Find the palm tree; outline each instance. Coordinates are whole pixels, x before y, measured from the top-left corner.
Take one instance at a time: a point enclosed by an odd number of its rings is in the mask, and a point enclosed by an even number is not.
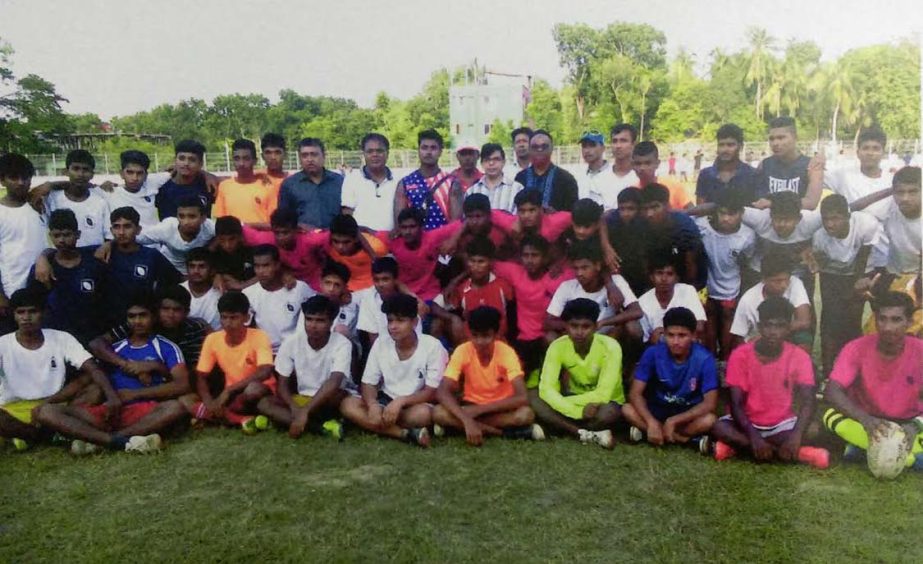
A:
[[[653,85],[653,80],[652,71],[644,67],[641,67],[635,77],[635,87],[640,96],[640,117],[639,140],[643,142],[644,138],[645,117],[646,109],[646,102],[647,96]]]
[[[832,142],[836,142],[838,120],[841,113],[848,119],[858,121],[859,116],[855,115],[853,107],[856,94],[851,70],[847,65],[834,63],[828,67],[826,86],[826,90],[833,107],[831,130]]]
[[[750,62],[746,76],[747,86],[756,85],[756,91],[754,99],[754,104],[757,118],[763,119],[763,89],[764,83],[769,73],[769,68],[775,41],[764,28],[753,27],[748,30],[747,34],[750,47]]]

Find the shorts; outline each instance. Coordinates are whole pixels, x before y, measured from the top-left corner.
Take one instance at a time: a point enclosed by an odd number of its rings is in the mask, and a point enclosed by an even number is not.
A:
[[[153,411],[160,402],[154,401],[141,401],[123,405],[120,414],[118,421],[115,422],[114,427],[120,429],[133,425]],[[106,417],[107,409],[105,404],[94,406],[89,406],[82,408],[93,417],[99,427],[104,427],[106,423]]]
[[[647,404],[648,410],[655,419],[662,423],[666,421],[669,418],[685,412],[693,408],[696,404],[680,406],[681,405],[666,404],[662,404],[651,400],[647,400]]]
[[[43,399],[37,400],[21,400],[8,403],[0,407],[0,409],[6,412],[11,416],[21,422],[27,424],[32,424],[32,410],[46,401]]]
[[[751,423],[756,430],[760,433],[761,437],[765,438],[793,430],[796,425],[798,420],[797,416],[782,420],[773,426],[762,426]],[[733,416],[729,414],[721,417],[718,421],[725,421],[733,423]]]
[[[718,299],[709,297],[707,300],[719,306],[720,308],[730,310],[736,310],[738,302],[738,298],[728,299]]]
[[[292,394],[292,401],[299,407],[304,407],[310,404],[313,398],[312,396],[303,395],[299,394]]]
[[[377,401],[382,407],[386,407],[395,399],[379,389],[377,396]]]

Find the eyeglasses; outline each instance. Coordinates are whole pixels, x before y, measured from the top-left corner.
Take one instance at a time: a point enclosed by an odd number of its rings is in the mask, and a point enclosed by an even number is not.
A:
[[[536,152],[548,152],[551,148],[551,144],[530,144],[530,150]]]

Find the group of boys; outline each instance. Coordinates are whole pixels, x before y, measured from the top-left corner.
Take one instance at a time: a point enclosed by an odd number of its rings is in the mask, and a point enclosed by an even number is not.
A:
[[[743,450],[758,460],[798,461],[826,468],[828,451],[804,443],[822,385],[826,427],[860,450],[885,421],[896,421],[915,440],[906,464],[923,468],[923,342],[918,338],[920,291],[920,168],[906,167],[885,182],[879,167],[885,136],[875,129],[859,134],[860,171],[825,175],[823,159],[798,153],[794,123],[782,117],[769,125],[772,154],[757,170],[740,161],[743,133],[733,124],[718,129],[718,159],[699,174],[694,204],[681,185],[657,178],[658,152],[653,142],[636,143],[636,129],[621,123],[611,130],[613,165],[606,162],[604,136],[589,131],[580,139],[588,169],[576,177],[551,162],[552,135],[523,128],[513,131],[514,164],[497,144],[459,150],[460,170],[446,173],[437,166],[444,142],[436,131],[420,132],[420,168],[398,181],[387,167],[389,140],[376,132],[362,138],[366,165],[345,178],[324,168],[324,143],[308,137],[297,146],[303,170],[289,176],[283,171],[285,139],[270,133],[261,140],[265,170],[256,170],[256,144],[242,139],[233,143],[235,177],[222,179],[202,171],[204,147],[190,140],[177,144],[175,162],[166,173],[148,173],[150,159],[138,150],[122,153],[122,185],[92,186],[94,158],[80,149],[67,155],[67,181],[32,187],[33,165],[19,154],[0,155],[0,178],[7,193],[0,202],[0,325],[0,433],[20,448],[45,438],[69,443],[74,454],[111,449],[146,452],[162,448],[162,434],[175,432],[187,423],[235,425],[252,434],[276,424],[295,438],[307,431],[343,438],[345,420],[367,431],[425,446],[447,432],[462,432],[476,446],[488,435],[542,440],[548,431],[612,449],[615,429],[626,422],[630,441],[689,444],[722,460]],[[819,272],[821,368],[816,374],[810,355],[815,331],[814,279]],[[877,331],[861,336],[864,300],[872,302]],[[836,192],[821,201],[824,184]]]

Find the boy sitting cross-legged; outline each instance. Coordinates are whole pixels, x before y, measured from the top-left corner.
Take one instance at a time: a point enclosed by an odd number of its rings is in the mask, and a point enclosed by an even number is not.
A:
[[[718,394],[717,366],[714,357],[705,347],[695,341],[698,320],[690,310],[682,307],[668,309],[663,316],[662,337],[644,352],[635,371],[629,394],[629,404],[623,407],[623,414],[631,425],[630,438],[638,442],[646,435],[649,443],[659,446],[668,443],[687,443],[708,433],[716,419],[713,413],[717,406]],[[707,441],[695,440],[701,448],[707,448]]]
[[[621,346],[612,338],[595,332],[600,305],[588,298],[578,298],[567,302],[561,316],[567,327],[567,334],[552,342],[546,352],[538,390],[529,392],[530,402],[538,420],[553,428],[574,436],[584,443],[594,443],[606,448],[613,448],[612,427],[620,417],[620,407],[625,401],[621,378]]]
[[[440,436],[445,426],[464,431],[469,444],[476,446],[482,445],[484,435],[543,440],[545,435],[541,426],[533,424],[534,414],[528,404],[527,393],[519,360],[514,350],[498,338],[500,326],[500,312],[490,306],[481,306],[470,312],[467,319],[471,340],[457,347],[451,357],[437,392],[438,405],[433,409],[434,434]],[[461,400],[456,398],[460,391]]]
[[[374,341],[362,379],[361,398],[352,396],[346,398],[341,405],[342,414],[357,425],[375,433],[409,441],[424,447],[429,446],[430,438],[427,428],[432,422],[432,403],[447,363],[447,353],[439,341],[430,335],[417,335],[416,328],[419,324],[417,300],[411,296],[397,293],[385,299],[380,311],[387,316],[387,333]]]
[[[290,437],[296,438],[302,435],[306,428],[342,439],[342,427],[337,419],[339,407],[352,383],[351,375],[352,345],[349,339],[337,332],[331,330],[339,311],[339,305],[325,295],[315,295],[304,302],[301,307],[304,319],[304,331],[296,331],[284,340],[275,361],[275,371],[278,376],[277,395],[262,398],[257,406],[260,412],[278,424],[287,426]]]
[[[712,429],[712,437],[716,439],[714,454],[717,461],[735,456],[737,450],[746,449],[759,461],[780,460],[790,462],[798,461],[820,468],[827,468],[829,453],[824,449],[802,446],[802,437],[808,426],[815,404],[815,390],[813,368],[810,357],[804,350],[787,341],[794,310],[792,303],[780,296],[771,296],[758,306],[760,338],[735,349],[728,360],[726,383],[730,390],[730,414],[720,418]],[[797,416],[794,410],[796,400],[798,405]]]

